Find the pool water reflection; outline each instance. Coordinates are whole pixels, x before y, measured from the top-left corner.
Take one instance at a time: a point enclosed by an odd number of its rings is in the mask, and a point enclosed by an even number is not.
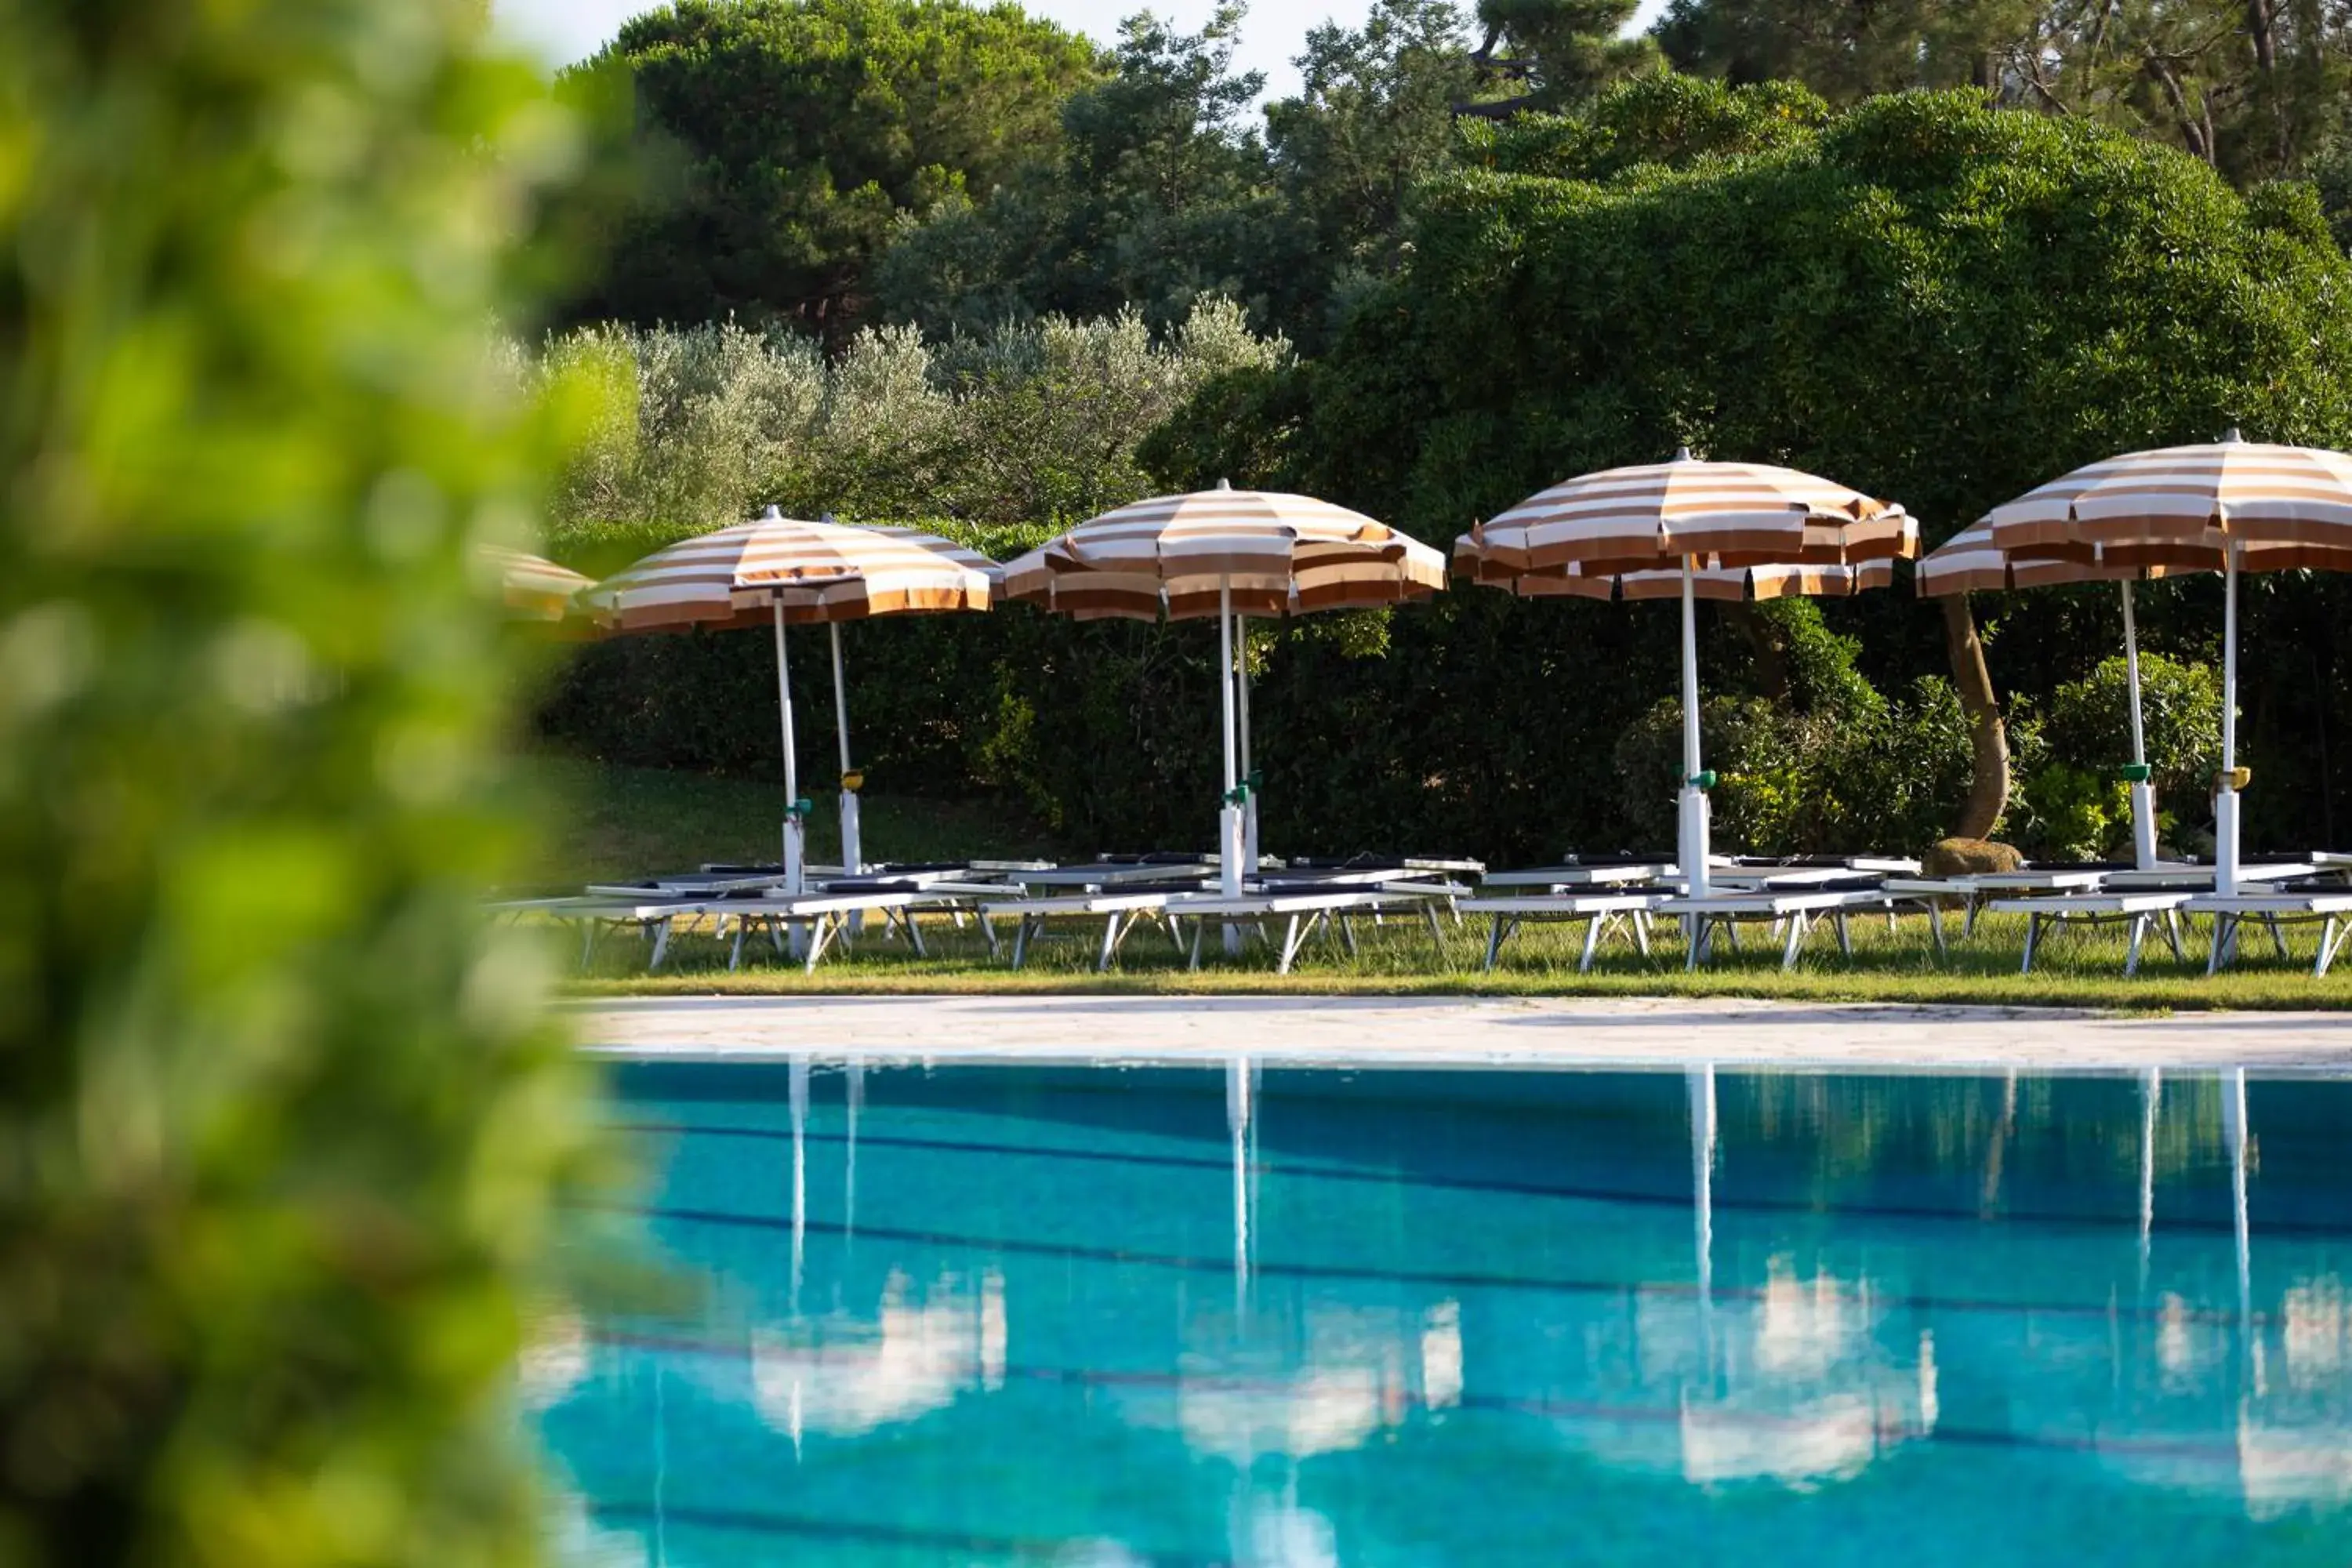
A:
[[[648,1152],[648,1226],[675,1262],[709,1282],[692,1319],[547,1324],[521,1380],[571,1500],[565,1549],[574,1562],[680,1564],[967,1563],[1370,1564],[1663,1562],[1985,1563],[2352,1563],[2352,1084],[2220,1073],[2117,1079],[1847,1077],[1739,1072],[1540,1073],[868,1067],[626,1068],[619,1113]]]

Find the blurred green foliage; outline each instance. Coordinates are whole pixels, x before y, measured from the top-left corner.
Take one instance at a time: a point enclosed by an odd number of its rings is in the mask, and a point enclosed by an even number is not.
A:
[[[479,50],[483,7],[467,0],[264,0],[198,6],[134,0],[18,0],[0,10],[0,1563],[68,1568],[113,1563],[467,1565],[533,1562],[541,1511],[504,1394],[550,1241],[552,1186],[589,1169],[588,1080],[541,1014],[538,952],[488,937],[476,900],[517,864],[516,815],[494,758],[521,672],[475,547],[525,541],[570,405],[526,405],[495,370],[488,326],[540,279],[523,236],[543,191],[572,170],[581,139],[529,68]]]

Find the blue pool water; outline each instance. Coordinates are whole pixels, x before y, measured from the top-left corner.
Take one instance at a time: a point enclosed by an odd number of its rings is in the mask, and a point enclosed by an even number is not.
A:
[[[566,1493],[566,1553],[592,1563],[1496,1564],[1575,1563],[1864,1564],[2352,1563],[2352,1084],[2215,1075],[2054,1079],[1729,1073],[1340,1072],[1230,1068],[790,1068],[781,1064],[624,1068],[617,1113],[646,1153],[650,1236],[704,1289],[681,1312],[545,1324],[523,1384]]]

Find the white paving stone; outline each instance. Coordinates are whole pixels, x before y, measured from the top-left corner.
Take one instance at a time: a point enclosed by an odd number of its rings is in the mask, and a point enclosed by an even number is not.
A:
[[[811,1056],[823,1059],[1184,1062],[1245,1055],[1277,1062],[1371,1065],[1546,1066],[1663,1065],[1690,1061],[1847,1068],[2011,1068],[2087,1070],[2240,1066],[2352,1074],[2352,1014],[2240,1012],[2131,1016],[2059,1009],[1793,1004],[1733,999],[1514,999],[1238,996],[943,995],[625,999],[572,1004],[580,1038],[597,1053],[640,1058],[751,1059]]]

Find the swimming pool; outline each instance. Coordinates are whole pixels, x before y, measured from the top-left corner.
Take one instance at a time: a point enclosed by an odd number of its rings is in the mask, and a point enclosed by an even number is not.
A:
[[[2122,1078],[1853,1077],[1692,1070],[1646,1073],[774,1065],[625,1067],[618,1114],[647,1151],[649,1231],[708,1289],[683,1317],[548,1324],[523,1384],[572,1503],[565,1551],[577,1563],[1476,1564],[1602,1563],[2344,1564],[2352,1561],[2352,1083],[2207,1073]]]

